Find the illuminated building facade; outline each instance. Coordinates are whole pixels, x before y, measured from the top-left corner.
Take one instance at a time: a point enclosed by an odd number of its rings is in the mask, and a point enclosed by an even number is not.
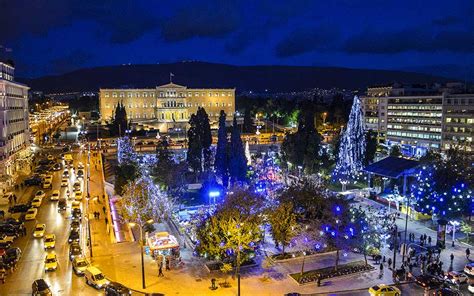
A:
[[[211,122],[217,122],[221,110],[224,110],[227,115],[227,120],[230,121],[235,111],[235,89],[193,89],[172,83],[149,89],[100,89],[99,100],[102,122],[106,122],[112,119],[116,106],[120,103],[125,107],[128,119],[132,122],[155,127],[164,132],[173,127],[181,127],[187,123],[191,115],[195,113],[199,107],[204,108],[209,116]]]

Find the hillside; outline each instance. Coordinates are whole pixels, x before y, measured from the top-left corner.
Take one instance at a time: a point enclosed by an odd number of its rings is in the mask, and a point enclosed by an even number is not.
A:
[[[329,67],[295,66],[238,66],[199,62],[181,62],[168,64],[110,66],[82,69],[60,75],[43,77],[34,79],[18,79],[19,81],[27,84],[34,90],[39,90],[48,93],[82,91],[94,91],[100,88],[129,87],[152,87],[169,82],[169,72],[174,73],[173,82],[190,87],[203,88],[212,87],[237,88],[238,92],[247,91],[262,92],[266,89],[270,92],[278,92],[299,91],[318,87],[328,89],[335,87],[349,89],[364,89],[368,86],[390,83],[394,81],[408,83],[428,83],[453,81],[449,79],[423,74],[399,71],[360,69]]]

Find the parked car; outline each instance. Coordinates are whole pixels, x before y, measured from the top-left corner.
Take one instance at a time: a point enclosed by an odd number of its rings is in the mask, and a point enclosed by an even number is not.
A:
[[[58,262],[56,254],[54,252],[46,255],[45,262],[45,266],[44,268],[46,272],[49,271],[53,271],[57,270],[58,266]]]
[[[71,230],[68,238],[68,242],[70,243],[77,242],[77,244],[80,240],[80,238],[79,231]]]
[[[82,256],[76,256],[72,261],[73,270],[75,273],[75,274],[80,276],[84,275],[84,271],[86,270],[89,265],[89,264],[86,259]]]
[[[428,275],[424,274],[426,275],[421,275],[414,277],[415,283],[424,288],[425,289],[433,289],[439,287],[443,284],[443,281],[433,276]]]
[[[46,283],[44,279],[38,279],[34,281],[32,285],[32,295],[51,296],[52,296],[52,293],[50,289],[48,284]]]
[[[30,177],[24,180],[26,186],[36,186],[41,184],[42,182],[42,178],[39,176],[35,175],[35,176]]]
[[[79,231],[80,230],[80,226],[81,224],[79,220],[78,219],[74,219],[71,221],[70,228],[71,226],[71,230],[75,230]]]
[[[448,280],[453,283],[458,284],[466,283],[468,279],[468,276],[462,272],[450,271],[445,274],[445,280]]]
[[[81,215],[82,217],[81,211],[80,209],[72,209],[72,218],[81,220]]]
[[[18,204],[9,208],[8,212],[14,214],[12,213],[16,213],[27,212],[31,207],[31,205],[29,204]]]
[[[123,285],[119,283],[115,282],[110,282],[110,283],[106,285],[104,290],[106,296],[124,296],[131,295],[131,290]]]
[[[471,276],[474,276],[474,262],[471,263],[467,264],[466,263],[464,270],[465,273]]]
[[[109,282],[98,268],[94,266],[89,266],[84,272],[85,279],[87,284],[92,286],[98,289],[101,289],[108,284],[109,284]]]
[[[8,235],[4,233],[3,233],[1,234],[0,235],[0,243],[8,243],[12,244],[14,241],[16,237],[17,236],[12,235]]]
[[[44,224],[37,224],[35,227],[33,234],[34,237],[37,238],[42,238],[44,236],[46,228],[46,225]]]
[[[15,263],[19,261],[22,255],[21,249],[17,247],[13,247],[6,250],[5,257],[4,255],[6,261]]]
[[[41,199],[45,197],[45,192],[43,190],[39,190],[35,193],[35,197],[37,197],[41,198]]]
[[[42,202],[42,198],[38,197],[35,197],[31,202],[31,206],[37,208],[39,208],[40,207]]]
[[[82,251],[80,246],[78,242],[72,242],[69,249],[69,259],[72,261],[74,258],[82,255]]]
[[[26,212],[25,216],[25,220],[32,220],[36,219],[37,213],[38,213],[38,209],[36,208],[31,208]]]
[[[474,284],[469,284],[468,289],[468,291],[472,294],[474,294]]]

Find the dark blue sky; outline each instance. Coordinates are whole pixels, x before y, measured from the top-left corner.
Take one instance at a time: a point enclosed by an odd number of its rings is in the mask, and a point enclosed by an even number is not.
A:
[[[138,0],[0,0],[0,45],[11,50],[17,66],[17,75],[34,77],[49,74],[61,73],[84,67],[131,63],[163,63],[184,60],[196,60],[243,65],[270,64],[336,66],[362,68],[399,69],[420,68],[433,65],[446,65],[464,67],[473,64],[474,50],[474,0],[441,1],[437,0],[369,0],[365,1],[349,0],[312,1],[306,0],[251,0],[247,1],[213,0],[192,1]]]

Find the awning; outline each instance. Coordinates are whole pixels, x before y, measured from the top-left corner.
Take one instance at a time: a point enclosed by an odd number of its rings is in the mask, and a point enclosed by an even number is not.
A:
[[[385,177],[394,178],[398,178],[403,175],[410,175],[415,173],[415,168],[420,165],[418,161],[397,157],[390,156],[377,162],[371,164],[364,168],[364,171],[370,173],[381,176]]]

